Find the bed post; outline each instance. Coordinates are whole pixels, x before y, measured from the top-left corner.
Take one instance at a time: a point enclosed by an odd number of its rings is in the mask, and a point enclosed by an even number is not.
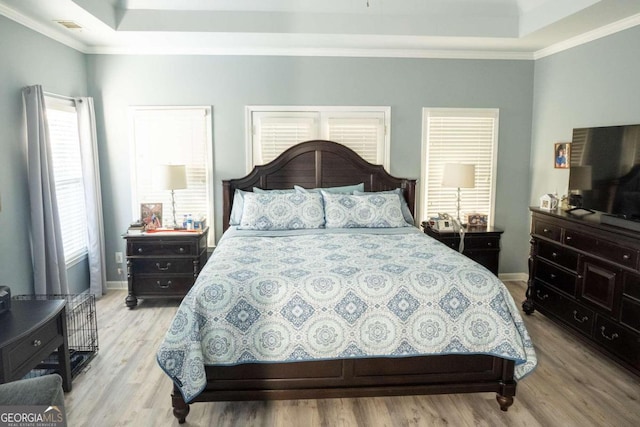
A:
[[[184,400],[180,391],[174,383],[173,390],[171,396],[173,410],[173,414],[178,420],[179,424],[185,423],[188,414],[190,410],[189,406]]]

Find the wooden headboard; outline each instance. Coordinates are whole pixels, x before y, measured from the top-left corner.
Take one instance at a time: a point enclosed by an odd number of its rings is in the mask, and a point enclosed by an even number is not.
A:
[[[382,166],[370,164],[353,151],[345,146],[331,141],[315,140],[298,144],[288,149],[273,161],[264,165],[254,167],[253,171],[245,177],[223,181],[223,231],[228,229],[235,190],[252,191],[253,187],[265,189],[290,189],[297,185],[307,188],[330,187],[364,183],[365,191],[380,191],[402,188],[411,212],[415,215],[415,180],[395,177],[386,172]]]

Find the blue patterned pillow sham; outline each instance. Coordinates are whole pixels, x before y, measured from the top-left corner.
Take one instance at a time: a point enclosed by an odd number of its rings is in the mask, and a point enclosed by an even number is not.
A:
[[[250,192],[236,189],[234,193],[233,203],[229,223],[231,225],[239,225],[241,220],[244,204],[244,195]],[[296,191],[294,189],[280,190],[265,190],[257,187],[253,187],[253,192],[256,193],[267,194],[271,193],[275,194],[284,193],[292,193]]]
[[[368,192],[354,191],[354,195],[384,194],[397,194],[400,199],[401,206],[401,210],[404,218],[407,223],[414,226],[414,219],[412,213],[404,196],[402,188],[397,188],[397,189],[378,192],[374,193],[372,192]]]
[[[356,191],[364,192],[364,182],[359,184],[333,187],[306,189],[298,185],[294,185],[294,190],[302,192],[318,192],[325,191],[329,193],[336,194],[352,194]]]
[[[333,194],[322,191],[321,193],[324,201],[325,211],[326,228],[397,228],[411,226],[405,220],[401,211],[400,198],[395,194],[385,194],[377,193],[362,195]]]
[[[244,204],[241,221],[237,229],[256,230],[281,230],[298,229],[319,228],[324,225],[324,213],[321,194],[315,193],[302,193],[298,192],[281,194],[267,193],[260,194],[248,192],[244,194]]]

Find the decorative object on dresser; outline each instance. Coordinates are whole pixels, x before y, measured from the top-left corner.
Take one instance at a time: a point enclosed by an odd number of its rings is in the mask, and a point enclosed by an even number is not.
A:
[[[183,298],[192,286],[207,258],[207,243],[208,227],[203,230],[187,231],[162,231],[131,235],[127,234],[122,236],[126,241],[127,274],[128,280],[128,295],[125,300],[127,307],[133,308],[137,305],[138,297],[147,298]]]
[[[64,300],[55,299],[51,300],[13,300],[10,311],[3,314],[1,318],[2,326],[0,330],[0,384],[21,379],[33,369],[39,368],[43,360],[47,359],[53,352],[57,352],[59,363],[54,367],[56,372],[62,377],[64,391],[72,391],[72,382],[67,334],[67,327],[66,304]]]
[[[183,189],[187,189],[187,182],[186,165],[159,165],[156,172],[157,174],[155,184],[159,189],[171,191],[172,213],[172,224],[167,225],[174,229],[182,228],[177,225],[176,217],[175,198],[175,190]]]
[[[468,227],[464,234],[464,246],[463,255],[474,260],[488,269],[496,275],[498,274],[499,268],[500,239],[503,230],[496,227]],[[450,231],[443,231],[432,228],[425,220],[422,224],[424,233],[443,243],[453,249],[458,250],[460,243],[460,237],[459,233]]]
[[[531,245],[527,297],[522,306],[527,315],[537,310],[561,324],[568,327],[635,373],[640,375],[640,233],[600,223],[600,213],[579,218],[563,212],[548,212],[532,207]]]

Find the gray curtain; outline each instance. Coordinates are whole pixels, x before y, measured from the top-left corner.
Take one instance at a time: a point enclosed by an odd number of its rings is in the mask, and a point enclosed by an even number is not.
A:
[[[93,99],[88,97],[75,98],[78,121],[85,193],[88,233],[87,240],[90,281],[90,292],[98,297],[103,295],[106,291],[106,279],[103,218],[102,214],[101,191],[97,150],[97,142]]]
[[[27,148],[27,161],[31,219],[30,235],[34,276],[34,294],[69,294],[59,215],[57,208],[51,151],[43,91],[40,85],[25,87],[22,92],[26,118]]]

